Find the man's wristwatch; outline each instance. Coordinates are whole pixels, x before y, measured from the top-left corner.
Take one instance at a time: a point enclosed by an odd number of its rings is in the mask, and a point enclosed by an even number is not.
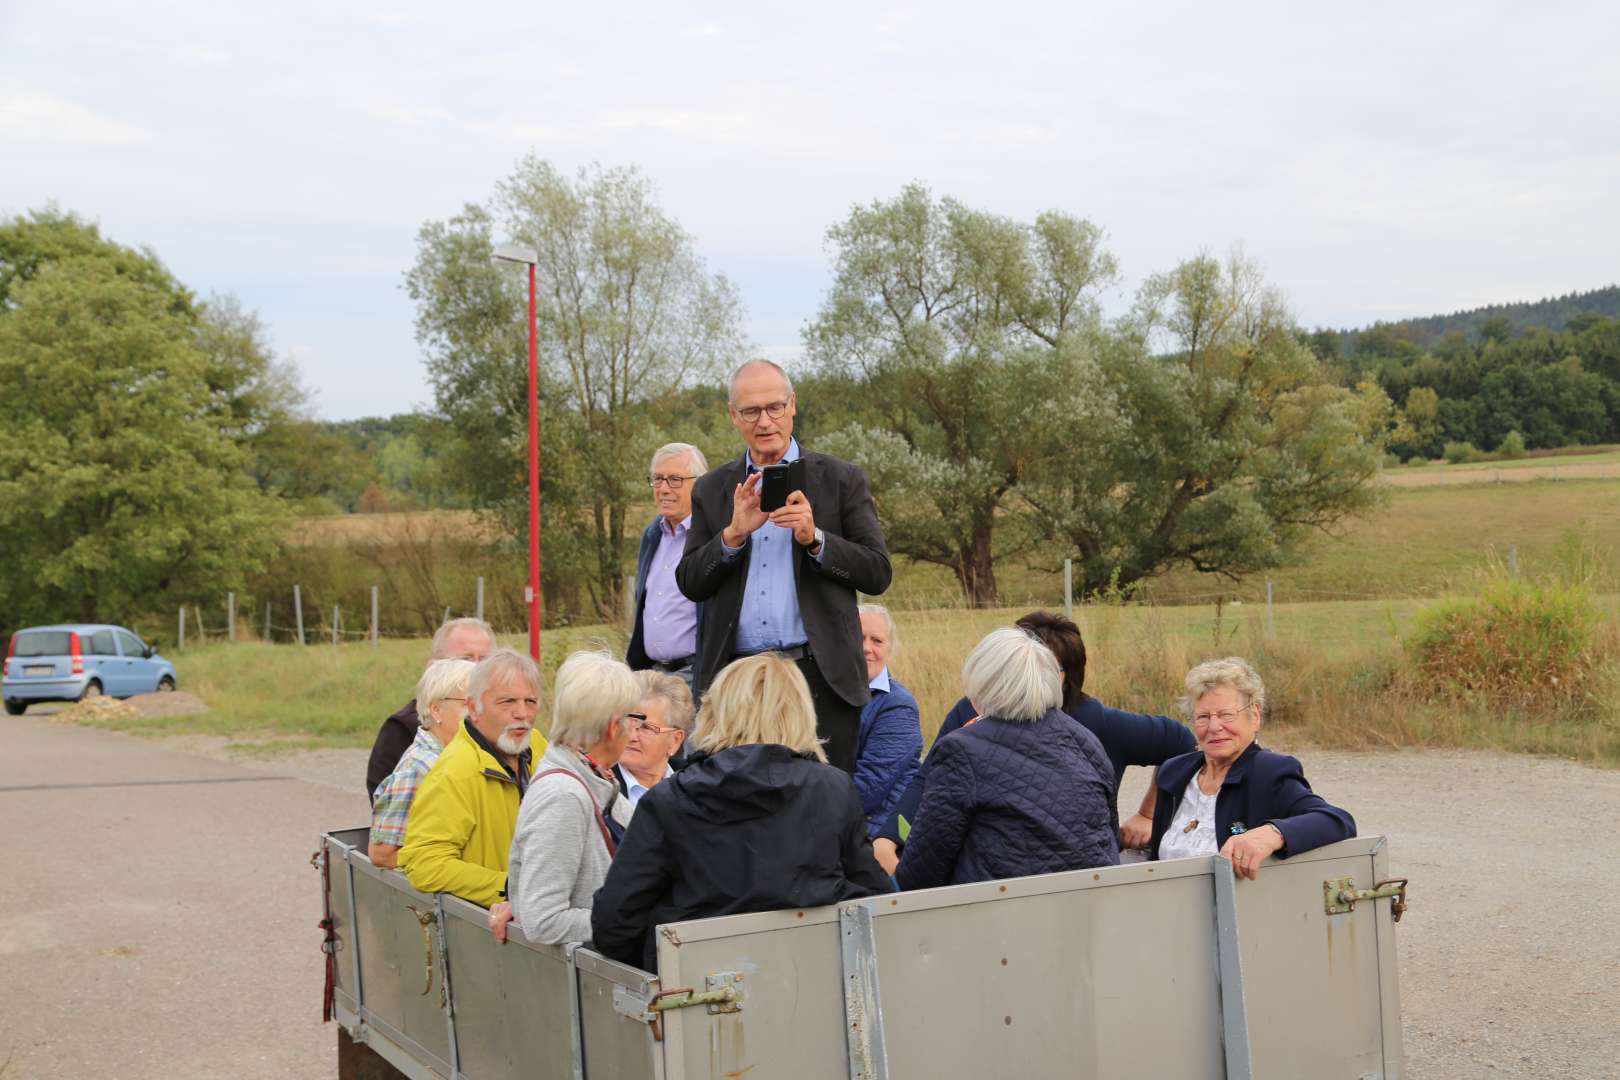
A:
[[[812,542],[806,546],[807,552],[813,556],[819,555],[824,543],[824,531],[819,527],[815,529]]]

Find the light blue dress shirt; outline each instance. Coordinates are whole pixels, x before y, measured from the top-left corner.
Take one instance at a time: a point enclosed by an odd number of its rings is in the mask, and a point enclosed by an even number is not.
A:
[[[792,530],[767,522],[750,537],[752,547],[733,649],[738,653],[750,653],[779,648],[791,648],[807,642],[798,599],[794,571],[794,539]],[[792,439],[782,462],[793,462],[801,456],[797,439]],[[743,548],[728,548],[722,539],[722,553],[727,562],[740,558]],[[750,472],[755,468],[750,453],[744,456]],[[815,559],[825,552],[825,545]]]

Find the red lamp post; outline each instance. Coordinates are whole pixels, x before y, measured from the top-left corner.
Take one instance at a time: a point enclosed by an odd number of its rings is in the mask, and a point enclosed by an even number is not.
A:
[[[525,245],[509,243],[498,245],[493,252],[496,260],[526,264],[528,271],[528,308],[529,322],[528,345],[529,437],[529,580],[526,599],[529,621],[529,652],[538,664],[541,658],[541,623],[543,600],[540,572],[540,491],[539,466],[537,255],[534,249]]]

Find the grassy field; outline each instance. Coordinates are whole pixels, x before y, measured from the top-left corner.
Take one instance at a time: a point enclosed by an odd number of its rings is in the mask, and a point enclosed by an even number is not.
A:
[[[1468,592],[1515,548],[1520,572],[1530,578],[1579,571],[1602,595],[1611,640],[1620,621],[1614,594],[1620,591],[1620,481],[1538,481],[1396,490],[1382,509],[1310,544],[1304,564],[1271,572],[1276,605],[1267,618],[1264,577],[1240,584],[1179,571],[1154,581],[1131,606],[1081,605],[1076,609],[1092,657],[1087,688],[1106,701],[1145,711],[1171,712],[1180,677],[1191,664],[1212,655],[1241,654],[1256,659],[1273,690],[1272,726],[1297,739],[1346,748],[1415,745],[1494,746],[1620,765],[1620,696],[1612,685],[1576,720],[1527,714],[1487,703],[1441,707],[1408,692],[1404,641],[1425,598]],[[328,645],[217,644],[191,648],[175,657],[183,686],[212,705],[207,714],[125,722],[116,727],[153,733],[205,732],[264,747],[368,746],[381,719],[408,699],[427,653],[426,639]],[[958,696],[960,659],[985,631],[1036,607],[1062,609],[1062,573],[1000,567],[1004,608],[965,610],[947,573],[898,560],[895,584],[884,599],[897,614],[902,645],[893,670],[918,696],[929,735]],[[545,659],[551,671],[571,649],[597,644],[621,651],[625,634],[614,626],[586,626],[546,632]],[[506,642],[522,649],[521,635]]]
[[[1264,601],[1267,577],[1273,582],[1276,602],[1437,596],[1466,587],[1495,562],[1506,561],[1510,545],[1516,548],[1520,567],[1527,572],[1557,564],[1571,532],[1584,536],[1598,551],[1604,566],[1606,592],[1620,587],[1620,480],[1538,481],[1515,484],[1481,484],[1392,491],[1385,506],[1366,517],[1352,520],[1333,534],[1318,534],[1307,543],[1302,564],[1280,568],[1238,583],[1213,575],[1177,570],[1145,583],[1142,595],[1160,603],[1211,602],[1218,596],[1254,602]],[[959,593],[948,570],[902,561],[887,600],[903,609],[960,605]],[[1010,563],[996,568],[1004,604],[1023,606],[1058,603],[1063,597],[1061,557],[1051,570],[1030,570]]]

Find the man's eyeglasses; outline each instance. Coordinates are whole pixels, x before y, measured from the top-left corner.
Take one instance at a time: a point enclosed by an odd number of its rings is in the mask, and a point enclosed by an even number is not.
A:
[[[668,487],[672,491],[679,491],[688,480],[696,479],[695,476],[672,474],[674,475],[654,474],[649,479],[649,484],[652,489],[656,490],[661,483]]]
[[[746,423],[751,424],[757,423],[762,413],[774,420],[779,419],[784,415],[789,403],[785,400],[775,402],[762,406],[750,406],[733,409]]]

